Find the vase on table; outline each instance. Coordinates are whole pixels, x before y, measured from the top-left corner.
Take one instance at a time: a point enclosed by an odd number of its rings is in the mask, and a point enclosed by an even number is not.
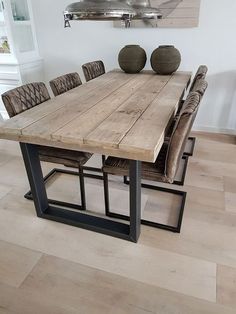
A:
[[[129,73],[138,73],[144,69],[147,60],[147,56],[145,50],[138,45],[126,45],[120,52],[118,58],[118,60],[120,67],[124,72]]]
[[[175,72],[179,68],[181,61],[181,55],[178,49],[177,50],[174,46],[168,45],[162,45],[153,51],[151,58],[151,64],[152,68],[157,74],[164,75],[169,75]]]

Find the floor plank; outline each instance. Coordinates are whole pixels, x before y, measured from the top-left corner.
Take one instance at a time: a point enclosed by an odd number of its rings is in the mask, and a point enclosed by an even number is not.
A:
[[[103,313],[121,314],[132,313],[194,314],[205,313],[235,313],[236,306],[235,300],[236,246],[236,219],[234,197],[236,193],[236,172],[235,147],[230,137],[214,136],[205,135],[201,133],[198,137],[194,157],[190,159],[185,187],[178,188],[188,192],[182,231],[180,235],[143,226],[140,240],[137,245],[90,232],[36,218],[33,204],[22,197],[27,190],[28,184],[18,145],[7,141],[0,141],[0,251],[6,254],[0,254],[0,313],[9,314],[48,313],[52,314]],[[177,200],[155,191],[143,190],[142,212],[144,216],[166,221],[173,222]],[[47,188],[49,195],[68,200],[79,201],[77,178],[60,176],[49,184]],[[122,185],[122,178],[112,177],[110,182],[112,207],[127,214],[128,196],[127,186]],[[89,209],[101,215],[104,214],[102,183],[88,178],[86,184]],[[101,163],[100,157],[95,156],[89,163],[96,165]],[[43,164],[44,172],[50,170],[54,165]],[[62,294],[65,289],[68,291],[63,299]],[[37,255],[34,259],[29,252]],[[3,244],[7,243],[7,250]]]
[[[111,273],[99,270],[50,256],[44,255],[28,277],[21,286],[18,292],[21,301],[26,295],[30,295],[30,303],[27,307],[22,301],[12,305],[8,305],[11,309],[20,308],[24,314],[26,309],[37,305],[44,313],[48,313],[52,309],[51,305],[55,304],[59,314],[63,309],[65,313],[89,313],[93,314],[106,313],[110,314],[115,313],[125,314],[127,313],[140,314],[153,313],[170,314],[180,313],[184,314],[215,313],[213,314],[233,313],[230,309],[208,302],[185,296],[162,289],[149,284],[145,284],[137,281],[128,279],[123,276],[118,276]]]
[[[224,305],[236,308],[236,268],[232,268],[221,265],[218,265],[217,272],[217,302]]]
[[[0,283],[6,284],[15,287],[19,287],[36,264],[42,255],[41,253],[37,252],[15,245],[6,242],[0,241]]]

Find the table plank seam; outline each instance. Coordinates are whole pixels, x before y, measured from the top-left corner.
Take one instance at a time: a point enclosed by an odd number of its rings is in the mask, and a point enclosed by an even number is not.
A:
[[[128,83],[128,82],[133,80],[135,78],[131,77],[129,79],[120,85],[117,86],[114,90],[110,92],[105,96],[93,105],[92,106],[81,111],[74,117],[65,124],[62,128],[64,127],[80,116],[80,115],[85,113],[93,107],[97,105],[99,102],[103,100],[117,90]],[[22,136],[27,136],[27,135],[23,133],[26,129],[37,123],[51,115],[53,115],[64,108],[67,104],[64,104],[63,106],[53,112],[52,112],[36,121],[32,122],[32,123],[25,127],[20,130]],[[107,82],[100,86],[99,88],[104,87],[106,86]],[[92,96],[90,95],[87,97],[89,98],[85,98],[85,102]],[[58,131],[61,127],[59,129],[55,130],[55,132],[54,133]],[[98,88],[93,89],[95,90],[98,89]],[[51,139],[53,139],[52,136]],[[85,84],[87,84],[86,82]]]
[[[135,87],[127,97],[126,99],[125,99],[115,107],[113,111],[109,114],[102,120],[97,124],[88,132],[86,136],[87,136],[91,133],[109,117],[117,110],[131,97],[136,93],[138,86],[136,89]],[[96,106],[100,106],[99,105],[103,106],[103,104],[102,102],[107,98],[113,94],[115,94],[119,88],[118,89],[114,91],[107,96],[105,97],[93,106],[86,111],[81,114],[67,124],[65,125],[64,125],[52,134],[52,139],[57,139],[57,137],[54,137],[56,133],[63,129],[70,123],[74,121],[79,118],[81,118],[84,116],[91,110]],[[121,88],[123,88],[127,85],[133,81],[137,80],[137,76],[131,80],[127,81]],[[148,83],[152,78],[149,77],[146,83]],[[83,143],[85,144],[84,140],[83,138]]]

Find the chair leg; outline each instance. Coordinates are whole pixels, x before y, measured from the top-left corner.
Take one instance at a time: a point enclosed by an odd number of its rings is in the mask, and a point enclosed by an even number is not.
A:
[[[187,194],[186,192],[177,190],[164,188],[162,187],[154,186],[146,184],[142,184],[142,187],[148,189],[156,190],[172,194],[179,195],[181,196],[181,205],[179,210],[178,221],[176,226],[166,225],[155,222],[142,219],[141,222],[144,225],[156,228],[165,230],[176,233],[180,233],[182,224],[183,217],[186,198]],[[104,174],[104,188],[105,202],[105,206],[106,216],[113,218],[129,221],[130,217],[128,216],[116,213],[110,211],[109,198],[109,188],[108,173]],[[128,177],[124,177],[124,181],[126,181]]]
[[[188,142],[191,142],[190,150],[187,152],[185,150],[184,155],[190,157],[191,157],[193,156],[196,142],[196,138],[194,137],[189,137],[188,140]]]
[[[83,167],[81,166],[79,166],[79,172],[80,176],[79,174],[80,185],[81,201],[82,209],[85,210],[86,210],[86,203],[85,188],[84,175],[83,171]]]

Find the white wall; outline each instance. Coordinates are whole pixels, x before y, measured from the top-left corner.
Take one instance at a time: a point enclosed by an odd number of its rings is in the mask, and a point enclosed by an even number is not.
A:
[[[236,0],[202,0],[199,28],[187,29],[114,29],[111,22],[72,22],[72,29],[64,29],[62,13],[67,4],[74,1],[66,0],[32,0],[40,52],[45,61],[45,80],[48,81],[52,78],[70,71],[78,71],[82,76],[81,67],[83,63],[97,59],[102,59],[105,63],[107,70],[118,67],[117,58],[120,49],[127,44],[139,44],[147,51],[149,58],[152,51],[161,44],[173,44],[181,51],[182,59],[181,70],[189,70],[196,71],[199,64],[207,64],[209,68],[208,82],[209,88],[203,102],[195,125],[196,129],[218,132],[235,133],[236,129],[236,42],[235,38],[236,20]],[[147,62],[147,68],[151,67]]]

